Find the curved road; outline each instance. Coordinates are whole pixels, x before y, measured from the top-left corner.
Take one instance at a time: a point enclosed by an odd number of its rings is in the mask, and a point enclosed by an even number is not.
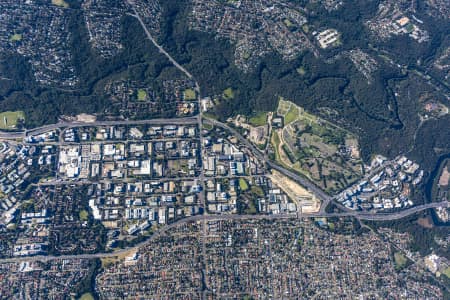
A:
[[[385,213],[371,214],[358,212],[326,213],[304,214],[257,215],[197,215],[179,220],[162,228],[156,232],[148,239],[132,247],[113,252],[73,255],[49,256],[41,256],[19,257],[0,259],[0,263],[15,263],[23,261],[46,261],[58,259],[89,259],[113,257],[137,250],[153,241],[174,227],[190,222],[201,221],[239,220],[276,220],[302,218],[329,217],[354,217],[361,220],[378,221],[390,221],[400,219],[426,209],[440,207],[449,207],[449,202],[446,201],[427,204],[415,207],[395,213]]]
[[[257,158],[266,162],[268,166],[280,172],[296,181],[313,193],[322,201],[321,209],[318,213],[310,214],[268,215],[199,215],[181,219],[171,224],[167,225],[156,232],[147,240],[129,248],[111,252],[75,255],[19,257],[0,259],[0,263],[27,261],[47,261],[57,259],[89,259],[109,257],[114,257],[140,248],[148,244],[176,226],[190,222],[214,220],[242,220],[261,219],[270,220],[300,218],[329,217],[354,217],[362,220],[383,221],[400,219],[426,209],[441,207],[449,207],[449,202],[431,203],[410,208],[399,212],[391,213],[371,213],[347,210],[339,213],[327,213],[323,210],[333,199],[313,183],[307,179],[285,168],[270,160],[251,143],[243,137],[236,130],[225,124],[215,120],[204,118],[200,112],[199,116],[187,118],[173,119],[164,119],[142,120],[131,121],[127,120],[121,121],[99,121],[90,123],[72,122],[63,122],[44,126],[21,132],[0,132],[0,140],[5,139],[11,140],[24,138],[28,135],[33,135],[56,129],[62,127],[76,127],[110,125],[153,124],[188,124],[201,123],[202,119],[207,123],[220,127],[229,131],[253,152]],[[180,65],[157,43],[148,30],[145,24],[137,12],[133,0],[127,0],[134,12],[131,16],[135,17],[140,23],[150,41],[158,48],[160,52],[166,56],[172,64],[185,74],[189,78],[194,78],[187,70]],[[196,91],[201,89],[196,81]]]
[[[166,56],[171,63],[188,77],[191,79],[193,78],[192,74],[191,74],[174,59],[172,58],[170,54],[166,52],[163,47],[159,45],[150,33],[147,28],[147,27],[139,15],[136,10],[135,5],[133,0],[127,0],[128,4],[130,5],[134,12],[135,13],[130,15],[134,17],[140,22],[141,26],[145,32],[150,41],[154,44],[154,46],[158,48],[160,52],[161,53]]]
[[[78,127],[99,126],[122,125],[138,125],[142,124],[157,125],[174,124],[172,125],[190,124],[194,124],[198,122],[198,117],[194,116],[195,117],[175,118],[163,118],[159,119],[137,120],[126,120],[106,121],[84,122],[61,122],[53,124],[50,124],[18,132],[12,132],[0,131],[0,140],[9,140],[24,139],[26,136],[37,135],[63,127],[72,128]]]
[[[159,119],[137,120],[129,120],[107,121],[83,122],[62,122],[43,126],[31,129],[26,131],[26,136],[32,135],[36,135],[59,128],[63,127],[72,128],[78,127],[99,126],[125,125],[137,125],[144,124],[157,125],[172,124],[176,125],[181,124],[193,124],[198,121],[196,117],[186,117],[184,118],[167,118]]]
[[[253,154],[259,159],[266,162],[268,166],[280,172],[296,181],[306,188],[311,192],[317,196],[322,202],[322,207],[326,207],[328,203],[332,200],[332,197],[327,194],[313,183],[307,179],[289,170],[282,167],[276,163],[272,161],[266,157],[250,142],[246,139],[238,132],[234,129],[227,125],[219,121],[207,118],[204,118],[204,122],[208,124],[213,125],[220,127],[229,131],[245,145],[252,150]]]

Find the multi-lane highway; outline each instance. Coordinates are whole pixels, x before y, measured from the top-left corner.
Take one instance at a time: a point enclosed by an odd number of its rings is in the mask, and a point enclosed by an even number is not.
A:
[[[20,139],[20,140],[24,138],[25,136],[25,131],[15,132],[10,132],[0,131],[0,140],[16,140]]]
[[[187,117],[185,118],[172,118],[140,120],[128,120],[106,121],[84,122],[62,122],[48,125],[32,129],[26,131],[26,136],[36,135],[63,127],[68,128],[82,127],[93,126],[101,126],[124,125],[138,125],[142,124],[157,125],[172,124],[176,125],[189,124],[193,124],[197,122],[197,117]]]
[[[299,175],[287,169],[272,161],[237,131],[226,124],[213,119],[203,118],[204,123],[223,128],[233,134],[239,141],[250,149],[258,159],[265,162],[269,167],[278,171],[296,181],[318,197],[323,202],[319,214],[322,216],[330,215],[325,213],[324,209],[334,198],[327,194],[313,183],[306,178]],[[131,120],[107,121],[98,121],[89,123],[75,122],[62,122],[55,124],[48,125],[28,130],[22,133],[22,138],[29,135],[33,135],[42,133],[60,128],[68,128],[88,126],[102,126],[144,124],[152,124],[156,125],[171,124],[194,124],[198,123],[198,117],[187,117],[189,118],[169,119]],[[354,216],[363,217],[367,219],[380,220],[400,217],[405,214],[409,214],[422,209],[443,206],[445,203],[431,203],[424,206],[419,206],[408,209],[395,214],[372,214],[360,212],[355,212],[347,209],[345,213],[348,216]],[[5,139],[17,139],[20,135],[19,133],[9,132],[2,132],[0,135],[0,140]],[[44,184],[57,183],[62,182],[48,182]]]
[[[157,125],[170,124],[199,124],[201,130],[202,122],[219,127],[232,133],[239,141],[250,149],[258,159],[265,162],[269,167],[278,171],[296,181],[318,197],[322,202],[321,208],[319,212],[310,214],[305,214],[251,215],[210,215],[206,214],[198,215],[181,219],[162,228],[156,232],[147,240],[129,248],[111,252],[75,255],[19,257],[0,259],[0,263],[28,261],[47,261],[57,259],[91,259],[98,258],[113,257],[137,250],[142,247],[153,241],[176,226],[182,225],[191,222],[204,222],[212,220],[256,220],[260,219],[275,220],[298,218],[333,217],[353,217],[362,220],[384,221],[387,220],[397,220],[427,209],[439,207],[449,207],[449,202],[430,203],[418,206],[392,213],[372,213],[357,211],[346,209],[342,212],[336,213],[326,213],[325,208],[334,199],[309,180],[283,167],[275,162],[270,160],[267,156],[246,139],[237,131],[226,124],[213,119],[205,118],[201,113],[197,116],[185,118],[171,119],[133,120],[103,121],[97,121],[88,123],[78,122],[62,122],[22,131],[18,132],[0,132],[0,140],[23,140],[28,136],[37,135],[60,128],[69,128],[89,126],[99,126],[151,124]],[[149,39],[159,50],[163,54],[168,58],[170,62],[188,77],[193,78],[191,74],[174,60],[156,41],[151,35],[134,7],[134,2],[131,0],[127,1],[135,12],[131,15],[139,21]],[[68,182],[54,181],[43,184],[50,184],[71,183],[75,184],[78,182]],[[196,81],[196,90],[199,94],[200,86]],[[87,183],[80,180],[78,183]],[[199,179],[204,179],[202,174]]]
[[[227,125],[223,123],[213,119],[204,118],[204,123],[220,127],[232,133],[239,141],[250,149],[251,149],[253,154],[261,161],[265,161],[268,166],[278,171],[296,181],[318,197],[322,202],[322,206],[324,209],[333,198],[327,194],[313,183],[306,178],[299,175],[289,170],[284,168],[278,164],[272,161],[266,156],[258,149],[247,139],[242,136],[239,132]]]
[[[198,215],[181,219],[162,228],[156,232],[148,239],[132,247],[112,252],[107,252],[90,254],[51,256],[15,257],[11,258],[0,259],[0,263],[28,261],[46,261],[58,259],[89,259],[113,257],[136,251],[140,248],[148,244],[175,227],[191,222],[230,220],[277,220],[303,218],[330,217],[354,217],[363,220],[385,221],[388,220],[397,220],[426,209],[440,207],[449,207],[449,202],[432,203],[418,206],[395,213],[373,214],[354,211],[350,212],[332,213],[321,213],[321,212],[310,214],[289,214],[267,215],[238,215],[234,214],[230,215]]]
[[[171,124],[176,125],[190,124],[194,124],[198,122],[198,117],[194,117],[176,118],[163,118],[159,119],[137,120],[124,120],[106,121],[84,122],[80,122],[76,121],[72,122],[59,122],[54,124],[50,124],[34,128],[21,131],[0,131],[0,140],[22,140],[28,136],[38,135],[47,132],[61,128],[74,128],[78,127],[99,126],[126,125],[138,125],[142,124],[157,125]]]
[[[242,143],[250,149],[258,159],[265,161],[268,166],[280,172],[296,181],[304,186],[318,197],[322,202],[322,208],[318,213],[304,214],[254,215],[211,215],[203,214],[181,219],[160,229],[152,235],[149,239],[130,248],[120,250],[113,252],[108,252],[91,254],[73,255],[51,256],[14,257],[12,258],[0,259],[0,263],[27,261],[45,261],[57,259],[89,259],[109,257],[113,257],[133,251],[149,243],[176,226],[191,222],[200,221],[205,222],[209,220],[256,220],[260,219],[273,220],[300,218],[331,217],[354,217],[361,220],[383,221],[400,219],[427,209],[441,207],[449,207],[448,201],[425,204],[393,213],[370,213],[358,211],[347,210],[343,212],[335,213],[326,213],[324,209],[333,198],[328,195],[307,179],[291,171],[286,169],[272,161],[239,133],[228,125],[213,119],[203,118],[203,121],[207,124],[217,126],[232,133]],[[171,119],[159,119],[131,121],[99,121],[90,123],[70,122],[64,122],[48,125],[18,133],[7,132],[0,134],[0,140],[5,139],[13,139],[24,138],[25,136],[38,134],[61,128],[91,126],[114,125],[153,124],[157,125],[170,124],[196,124],[199,120],[198,116],[189,118]],[[59,184],[64,183],[71,184],[76,184],[77,182],[67,182],[53,181],[44,184]],[[88,183],[80,181],[79,183]]]

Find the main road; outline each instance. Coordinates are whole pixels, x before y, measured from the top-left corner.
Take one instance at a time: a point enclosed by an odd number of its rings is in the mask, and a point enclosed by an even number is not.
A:
[[[19,257],[0,259],[0,263],[28,261],[46,261],[58,259],[88,259],[113,257],[135,251],[148,244],[176,226],[190,222],[203,222],[215,220],[256,220],[260,219],[273,220],[300,218],[331,217],[354,217],[362,220],[385,221],[400,219],[423,210],[440,207],[449,207],[449,202],[446,201],[426,204],[414,207],[394,213],[371,213],[347,210],[339,213],[326,213],[324,209],[332,201],[332,197],[327,194],[313,183],[307,179],[283,167],[269,159],[251,143],[238,132],[226,124],[213,119],[204,118],[201,113],[196,117],[173,119],[131,120],[107,121],[98,121],[89,123],[75,122],[62,122],[19,132],[0,132],[0,140],[12,140],[23,139],[27,136],[39,134],[59,128],[64,127],[103,126],[115,125],[150,124],[160,125],[167,124],[191,124],[198,123],[201,129],[202,120],[208,124],[220,127],[229,131],[254,153],[257,158],[265,162],[271,168],[276,170],[298,182],[314,194],[322,201],[321,209],[318,213],[304,214],[252,215],[213,215],[203,214],[181,219],[171,224],[167,225],[156,232],[147,240],[129,248],[111,252],[75,255]],[[185,68],[180,65],[157,43],[148,30],[145,24],[137,12],[133,0],[127,0],[134,12],[133,16],[139,21],[148,38],[159,50],[163,54],[168,58],[170,62],[192,80],[193,76]],[[198,94],[200,90],[199,84],[195,82]]]
[[[25,131],[12,132],[6,131],[0,131],[0,140],[14,140],[23,139],[25,136]]]
[[[322,201],[322,207],[326,207],[326,206],[333,198],[327,194],[313,183],[307,179],[289,170],[284,168],[276,163],[272,161],[268,158],[247,139],[242,136],[239,132],[227,125],[214,119],[204,118],[204,123],[217,126],[227,130],[233,134],[239,141],[252,150],[253,154],[259,159],[266,162],[267,165],[276,170],[296,181],[300,184],[306,188],[315,195]]]
[[[194,117],[176,118],[161,118],[157,119],[137,120],[109,120],[89,122],[81,122],[77,121],[71,122],[59,122],[54,124],[50,124],[26,130],[20,131],[0,131],[0,140],[22,140],[28,136],[38,135],[47,132],[61,128],[74,128],[78,127],[99,126],[129,125],[140,125],[144,124],[153,125],[161,125],[170,124],[177,125],[194,124],[198,122],[198,117]]]
[[[160,52],[161,53],[166,56],[171,63],[177,68],[184,73],[187,77],[191,79],[193,78],[192,74],[188,72],[185,68],[180,65],[176,60],[172,58],[170,54],[166,52],[164,48],[160,45],[157,42],[153,37],[147,28],[147,27],[140,16],[139,15],[135,7],[135,4],[133,0],[127,0],[128,4],[130,5],[134,12],[135,13],[130,15],[134,17],[140,22],[140,24],[148,38],[154,45],[154,46],[158,48]]]
[[[209,221],[232,220],[238,221],[241,220],[272,220],[295,219],[307,218],[326,217],[354,217],[361,220],[378,221],[390,221],[400,219],[426,209],[440,207],[449,207],[449,202],[444,201],[417,206],[409,209],[394,213],[376,214],[365,213],[354,211],[350,212],[332,213],[294,214],[260,215],[198,215],[181,219],[162,228],[146,240],[132,247],[112,252],[74,255],[48,256],[40,256],[18,257],[0,259],[0,263],[16,263],[24,261],[47,261],[59,259],[90,259],[114,257],[128,253],[132,253],[145,246],[164,234],[177,226],[191,222]]]

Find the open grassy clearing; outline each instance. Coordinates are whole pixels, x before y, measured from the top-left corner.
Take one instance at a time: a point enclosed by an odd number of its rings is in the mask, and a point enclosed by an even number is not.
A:
[[[118,258],[110,257],[104,257],[106,258],[101,258],[101,264],[102,268],[104,268],[113,264],[114,263],[119,261],[119,259]]]
[[[283,97],[279,97],[279,101],[277,110],[277,114],[284,117],[287,113],[289,110],[291,106],[291,103],[289,101],[285,101]]]
[[[135,249],[130,249],[129,251],[125,252],[113,257],[104,257],[100,259],[102,268],[106,268],[105,267],[117,262],[120,261],[124,260],[125,258],[133,255],[136,251]]]
[[[83,211],[82,209],[79,213],[79,217],[81,221],[87,221],[88,219],[89,214],[88,211],[87,211],[83,209]]]
[[[52,2],[51,0],[52,4],[57,6],[65,8],[69,8],[69,4],[66,1],[62,0],[52,0]]]
[[[225,99],[229,100],[234,99],[234,90],[230,87],[228,88],[223,91],[223,95]]]
[[[348,131],[316,116],[306,112],[300,107],[289,101],[287,101],[280,97],[277,110],[277,114],[284,117],[284,127],[277,130],[276,135],[272,135],[271,142],[275,152],[276,160],[282,164],[304,175],[312,180],[319,186],[331,194],[343,189],[360,178],[362,174],[361,162],[359,152],[359,147],[357,137]]]
[[[292,105],[291,107],[285,116],[285,124],[287,125],[295,121],[299,118],[299,109],[296,105]]]
[[[146,91],[142,89],[138,89],[137,94],[137,100],[140,101],[145,101],[147,97],[147,93]]]
[[[207,124],[203,124],[203,129],[210,130],[211,130],[215,127],[213,125]]]
[[[278,146],[277,149],[279,160],[278,160],[284,167],[293,169],[300,173],[301,173],[306,176],[309,174],[305,174],[301,167],[301,166],[300,162],[295,160],[295,158],[289,148],[287,144],[284,140],[283,134],[282,132],[278,132],[278,136],[280,141]]]
[[[267,121],[267,113],[265,112],[261,112],[257,114],[256,115],[249,118],[249,124],[253,126],[261,126],[266,125]]]
[[[189,101],[196,100],[196,94],[194,90],[192,89],[185,89],[183,93],[184,97],[183,97],[185,101]]]
[[[302,111],[300,115],[299,113],[299,119],[303,121],[305,123],[311,126],[316,126],[318,121],[317,117],[303,110]]]
[[[309,26],[307,24],[303,24],[305,25],[302,25],[302,30],[306,33],[310,32],[309,31]]]
[[[207,112],[203,114],[204,117],[209,119],[218,120],[219,118],[217,114],[214,114],[210,112]]]
[[[290,28],[291,27],[293,27],[293,23],[288,19],[284,19],[283,22],[286,26]]]
[[[10,40],[11,42],[15,42],[23,40],[22,39],[22,34],[16,34],[18,33],[14,34],[10,37],[9,41]]]
[[[442,273],[443,274],[448,278],[450,279],[450,267],[446,268]]]
[[[280,139],[278,133],[275,131],[273,131],[272,134],[271,142],[273,146],[275,153],[275,159],[278,161],[280,161],[279,147],[280,147]]]
[[[262,197],[264,196],[264,192],[262,188],[258,186],[254,185],[252,185],[251,188],[250,187],[252,193],[258,197]]]
[[[394,255],[395,268],[398,270],[402,269],[406,264],[407,264],[408,260],[401,252],[395,252]]]
[[[15,129],[19,120],[25,120],[25,115],[23,111],[8,111],[0,113],[0,129]]]
[[[296,69],[297,73],[301,76],[302,76],[306,75],[306,71],[304,67],[300,67]]]
[[[82,295],[79,299],[80,300],[94,300],[94,298],[92,294],[90,293],[86,293]]]
[[[243,191],[247,191],[249,188],[249,186],[247,182],[244,178],[239,178],[239,186],[242,192]]]

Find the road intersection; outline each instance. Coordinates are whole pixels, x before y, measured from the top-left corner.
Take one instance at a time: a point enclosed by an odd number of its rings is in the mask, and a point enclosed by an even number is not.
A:
[[[16,141],[21,140],[26,142],[27,137],[58,129],[94,126],[152,124],[156,125],[169,124],[198,124],[200,132],[200,142],[203,149],[202,130],[203,124],[216,126],[231,133],[260,160],[265,162],[267,167],[278,171],[302,185],[321,200],[321,207],[319,212],[307,214],[298,213],[294,214],[264,215],[239,215],[235,214],[213,215],[206,213],[180,219],[163,227],[146,240],[132,247],[111,252],[88,254],[73,255],[20,257],[0,259],[0,263],[11,263],[25,261],[46,261],[58,259],[89,259],[113,257],[141,248],[177,226],[191,222],[202,222],[205,229],[207,221],[222,220],[242,220],[257,219],[272,220],[300,218],[335,217],[353,217],[361,220],[380,221],[397,220],[427,209],[441,207],[449,207],[449,202],[430,203],[391,213],[369,213],[361,211],[355,211],[345,208],[333,200],[333,198],[309,180],[269,159],[266,154],[261,151],[232,127],[219,121],[203,116],[200,103],[200,85],[196,82],[196,90],[199,100],[199,114],[193,117],[169,119],[131,120],[83,122],[61,122],[32,129],[15,132],[0,132],[0,140]],[[127,1],[135,13],[131,15],[139,21],[148,38],[171,63],[189,78],[193,80],[193,75],[175,61],[152,36],[135,8],[133,0]],[[328,213],[324,210],[332,202],[340,208],[343,212],[335,213]],[[198,179],[203,186],[205,179],[202,167],[202,171]],[[43,183],[41,184],[64,184],[63,180]],[[200,196],[200,203],[205,207],[204,197]],[[71,184],[83,184],[86,182],[80,181]]]
[[[26,261],[48,261],[58,259],[89,259],[115,257],[135,251],[151,242],[177,226],[191,222],[201,222],[227,220],[277,220],[301,218],[341,217],[354,217],[360,220],[377,221],[391,221],[400,219],[423,210],[439,207],[449,207],[448,202],[436,202],[414,207],[395,213],[379,213],[375,214],[356,212],[358,211],[334,213],[325,213],[299,214],[259,215],[208,215],[206,214],[193,216],[181,219],[163,227],[146,240],[131,247],[111,252],[106,252],[89,254],[50,256],[41,256],[19,257],[0,259],[0,263],[12,263]]]

